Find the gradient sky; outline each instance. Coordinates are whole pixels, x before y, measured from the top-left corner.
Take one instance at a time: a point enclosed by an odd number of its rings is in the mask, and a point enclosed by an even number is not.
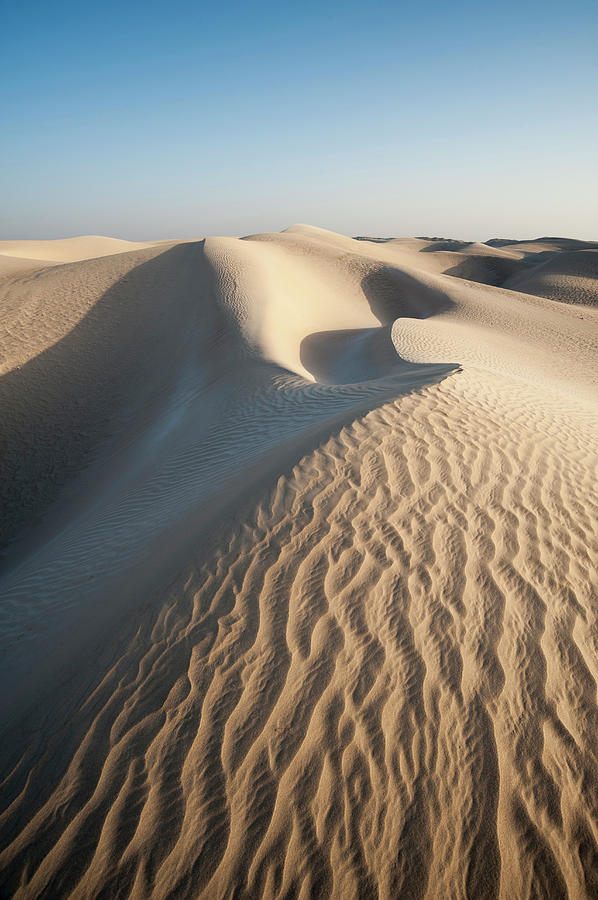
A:
[[[104,234],[136,240],[279,230],[295,222],[306,222],[349,234],[450,236],[467,239],[553,235],[598,239],[598,4],[594,2],[395,2],[208,3],[196,2],[23,2],[3,5],[0,50],[2,144],[0,238],[50,238],[84,234]]]

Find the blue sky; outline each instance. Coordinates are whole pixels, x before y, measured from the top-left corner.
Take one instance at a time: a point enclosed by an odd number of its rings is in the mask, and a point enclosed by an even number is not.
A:
[[[277,230],[300,220],[350,234],[451,236],[472,239],[559,234],[598,240],[598,6],[595,2],[447,3],[353,2],[303,3],[108,3],[24,3],[3,6],[0,57],[2,142],[0,238],[47,238],[94,233],[140,240]]]

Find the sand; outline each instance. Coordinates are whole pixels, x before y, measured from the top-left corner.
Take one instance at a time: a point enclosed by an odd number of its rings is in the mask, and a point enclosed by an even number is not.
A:
[[[51,242],[4,242],[0,251],[7,262],[0,287],[1,518],[0,633],[1,722],[0,897],[537,898],[598,896],[598,244],[553,238],[475,243],[436,238],[358,240],[300,224],[277,234],[136,245],[100,237]]]

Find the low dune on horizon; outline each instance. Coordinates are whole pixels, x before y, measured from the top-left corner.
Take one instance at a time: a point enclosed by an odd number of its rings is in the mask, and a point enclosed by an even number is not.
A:
[[[470,242],[441,238],[355,238],[297,224],[280,233],[140,243],[101,237],[0,243],[0,897],[33,898],[474,898],[597,898],[598,886],[598,244],[564,238]]]

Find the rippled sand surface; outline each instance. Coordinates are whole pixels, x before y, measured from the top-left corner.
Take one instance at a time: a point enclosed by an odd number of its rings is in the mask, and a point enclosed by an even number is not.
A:
[[[277,234],[138,246],[103,238],[0,244],[0,453],[0,537],[4,551],[0,581],[1,738],[0,897],[254,898],[592,898],[598,893],[598,245],[556,238],[475,244],[443,239],[355,240],[306,225]]]

